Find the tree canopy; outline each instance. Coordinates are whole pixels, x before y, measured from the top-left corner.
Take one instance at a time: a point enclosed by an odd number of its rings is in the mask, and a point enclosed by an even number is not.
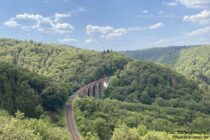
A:
[[[138,60],[146,60],[160,63],[169,65],[170,66],[177,71],[195,80],[199,80],[200,82],[200,86],[205,90],[210,92],[210,45],[205,45],[207,46],[191,46],[171,47],[153,48],[149,49],[132,51],[128,51],[122,52],[124,54]]]
[[[24,112],[26,116],[31,117],[37,117],[40,115],[40,111],[43,107],[46,110],[51,111],[55,111],[63,107],[64,104],[67,99],[68,91],[67,85],[56,82],[49,78],[44,77],[28,71],[12,64],[8,64],[3,62],[0,62],[0,108],[7,109],[10,113],[14,114],[17,110]]]
[[[99,52],[82,49],[77,48],[68,46],[58,45],[39,43],[31,41],[30,42],[26,41],[21,41],[10,39],[0,39],[0,59],[5,62],[12,63],[44,76],[49,77],[57,81],[61,81],[67,84],[70,88],[72,93],[81,86],[98,79],[114,74],[117,70],[121,69],[131,60],[124,56],[118,53],[108,51],[104,52]]]

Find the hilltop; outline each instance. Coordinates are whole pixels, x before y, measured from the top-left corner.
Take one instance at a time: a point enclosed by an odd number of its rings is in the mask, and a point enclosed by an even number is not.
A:
[[[54,80],[63,82],[68,84],[71,93],[77,89],[81,86],[90,82],[101,78],[107,76],[114,74],[118,69],[123,69],[124,65],[128,63],[129,59],[118,53],[110,52],[101,52],[91,51],[83,49],[67,46],[60,45],[39,43],[31,41],[22,41],[10,39],[0,39],[0,57],[1,61],[2,61],[14,64],[27,69],[38,74],[51,78]]]
[[[195,80],[198,80],[202,83],[199,85],[209,92],[210,88],[208,90],[206,86],[206,85],[209,86],[210,84],[210,45],[206,45],[208,46],[189,46],[175,47],[155,48],[148,49],[144,50],[129,51],[121,52],[124,54],[132,58],[139,60],[145,60],[159,63],[168,65],[172,68],[188,77],[189,77]]]
[[[188,48],[192,48],[194,46],[173,46],[169,47],[161,47],[144,49],[138,50],[126,51],[122,51],[121,53],[130,57],[137,60],[145,60],[150,61],[157,62],[165,64],[171,65],[173,66],[176,62],[179,56],[179,53],[184,49]]]

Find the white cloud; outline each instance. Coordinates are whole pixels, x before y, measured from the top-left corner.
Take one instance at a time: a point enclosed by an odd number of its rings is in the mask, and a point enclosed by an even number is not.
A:
[[[145,30],[153,30],[161,28],[165,26],[163,23],[160,22],[156,24],[151,26],[143,27],[136,26],[132,27],[124,28],[116,28],[109,26],[101,26],[87,25],[86,28],[86,32],[89,37],[89,39],[85,41],[85,43],[89,43],[96,42],[96,38],[97,40],[102,39],[112,39],[119,38],[129,33],[130,32],[137,32]]]
[[[144,14],[148,14],[150,12],[147,10],[143,10],[142,13]]]
[[[76,10],[72,11],[71,10],[71,14],[80,13],[81,12],[85,12],[87,10],[83,7],[78,7]]]
[[[57,23],[52,25],[54,31],[60,33],[58,32],[62,33],[71,32],[73,29],[74,31],[74,28],[71,24],[67,23]]]
[[[152,29],[157,29],[161,28],[165,26],[162,22],[160,22],[158,23],[153,25],[148,28]]]
[[[127,34],[127,30],[123,28],[119,28],[114,30],[112,30],[114,31],[105,35],[102,35],[101,38],[111,39],[118,38],[126,34]]]
[[[65,44],[72,45],[78,42],[77,39],[73,38],[72,38],[66,37],[68,38],[60,39],[59,41],[60,43]]]
[[[6,24],[8,27],[9,23],[11,28],[11,26],[15,27],[18,25],[22,26],[21,27],[21,29],[28,31],[32,29],[41,32],[49,34],[58,34],[56,33],[63,34],[68,33],[73,31],[74,29],[74,28],[70,23],[60,22],[60,19],[71,16],[71,14],[69,13],[58,13],[54,14],[54,17],[45,17],[39,14],[33,14],[25,13],[23,14],[19,14],[15,16],[16,17],[10,19],[10,20],[5,22],[5,26]],[[28,21],[32,21],[34,22],[29,25],[27,25],[24,23]],[[23,24],[18,24],[18,22],[20,22]]]
[[[25,14],[20,14],[16,15],[16,19],[23,19],[27,20],[26,19],[31,20],[44,21],[46,22],[49,21],[51,20],[48,18],[43,17],[42,15],[37,14],[33,14],[23,13]]]
[[[197,36],[206,34],[210,33],[210,26],[208,26],[197,30],[195,30],[189,33],[187,33],[187,35],[192,36]]]
[[[169,6],[177,6],[177,3],[175,2],[170,2],[166,4]]]
[[[12,19],[7,20],[9,21],[4,22],[4,25],[10,27],[14,28],[15,27],[19,26],[20,25],[16,22],[18,21],[15,21],[15,20],[11,18]]]
[[[99,26],[87,25],[86,27],[86,31],[89,36],[91,35],[92,36],[96,35],[98,36],[99,34],[100,38],[110,39],[117,38],[118,38],[126,34],[127,32],[127,30],[123,28],[118,28],[114,29],[113,27],[107,26]]]
[[[207,7],[210,3],[210,0],[178,0],[179,2],[180,3],[188,8],[203,8]]]
[[[70,17],[71,15],[71,13],[56,13],[54,14],[55,20],[56,21],[58,21],[63,18]]]
[[[203,24],[209,24],[210,22],[210,11],[205,10],[200,13],[195,15],[190,16],[186,16],[182,19],[185,21],[196,23]]]
[[[131,27],[127,28],[127,32],[135,32],[142,31],[147,29],[147,27],[143,27],[135,26],[133,27]]]
[[[99,26],[87,25],[86,27],[86,31],[88,35],[90,35],[94,33],[99,33],[106,34],[113,31],[114,30],[113,27],[107,26]]]
[[[86,40],[85,39],[85,44],[96,43],[97,43],[97,40],[93,39],[94,38],[90,38]]]

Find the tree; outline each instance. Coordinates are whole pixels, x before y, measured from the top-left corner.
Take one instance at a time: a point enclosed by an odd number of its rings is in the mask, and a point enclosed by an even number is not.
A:
[[[24,119],[24,113],[23,113],[18,110],[15,114],[15,117],[18,119]]]
[[[124,124],[120,125],[117,129],[116,127],[113,133],[113,135],[111,139],[112,140],[123,140],[121,139],[126,140],[141,140],[141,139],[137,131],[135,130],[137,129],[130,129]]]
[[[163,132],[149,131],[151,132],[149,132],[144,136],[142,140],[173,140],[172,136],[168,135],[167,133]]]

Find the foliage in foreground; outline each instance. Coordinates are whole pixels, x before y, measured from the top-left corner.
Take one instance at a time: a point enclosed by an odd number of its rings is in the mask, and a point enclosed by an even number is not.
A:
[[[108,99],[98,100],[91,98],[81,98],[76,101],[74,110],[75,112],[75,119],[80,132],[86,140],[92,137],[96,139],[107,140],[111,138],[114,131],[117,127],[124,123],[130,128],[137,127],[140,125],[144,125],[150,130],[163,131],[172,133],[176,132],[195,133],[210,133],[210,120],[209,115],[200,112],[182,108],[163,107],[159,107],[155,105],[145,105],[141,103],[128,103],[115,100]]]
[[[175,140],[170,135],[165,132],[152,131],[148,131],[146,127],[140,125],[136,128],[130,128],[128,127],[124,124],[121,125],[117,128],[115,128],[113,135],[111,139],[112,140],[123,140],[121,139],[126,140]]]
[[[145,126],[141,125],[140,125],[136,128],[130,128],[128,127],[124,124],[123,124],[116,128],[115,129],[113,135],[111,139],[112,140],[148,140],[187,140],[205,140],[210,139],[210,135],[206,134],[170,134],[165,132],[157,131],[149,131]]]
[[[48,120],[34,119],[28,119],[24,118],[24,114],[18,111],[15,118],[9,115],[4,111],[1,110],[0,113],[0,139],[3,140],[69,140],[69,135],[67,130],[63,128],[52,125]]]

